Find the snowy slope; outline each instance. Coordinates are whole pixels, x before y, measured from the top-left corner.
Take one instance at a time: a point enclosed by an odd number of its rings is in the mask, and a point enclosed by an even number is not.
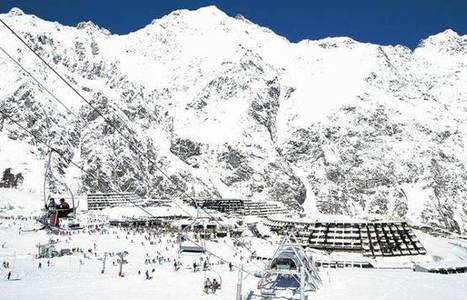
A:
[[[145,231],[105,226],[98,230],[88,229],[71,234],[49,235],[45,231],[29,232],[22,232],[19,228],[25,229],[37,227],[37,223],[30,219],[2,219],[0,221],[0,259],[10,262],[10,269],[0,268],[0,290],[2,299],[101,299],[105,298],[120,299],[191,299],[195,300],[214,299],[235,299],[238,271],[229,271],[228,264],[222,264],[215,256],[210,256],[211,272],[193,272],[193,262],[200,263],[200,259],[206,257],[193,254],[180,256],[174,236],[169,233],[159,233],[146,227]],[[466,274],[451,274],[447,275],[413,272],[410,268],[413,262],[433,261],[449,259],[464,265],[461,257],[455,257],[453,247],[444,239],[435,238],[418,233],[431,256],[420,256],[380,258],[380,269],[345,268],[341,269],[320,268],[320,273],[323,283],[317,291],[309,294],[309,299],[388,299],[421,299],[426,300],[449,299],[457,300],[465,299]],[[236,264],[242,263],[245,270],[249,272],[260,272],[264,267],[263,262],[249,259],[249,252],[241,247],[233,247],[232,239],[224,238],[205,242],[208,250]],[[55,250],[79,248],[83,251],[69,256],[56,257],[52,259],[42,258],[35,258],[37,243],[46,244],[50,239],[56,239]],[[245,297],[252,292],[259,295],[257,287],[259,279],[252,275],[243,274],[242,291],[243,299],[259,299]],[[206,277],[222,279],[222,286],[215,295],[203,293],[203,283]],[[266,248],[272,254],[277,246],[272,239],[267,241],[251,238],[242,238],[252,243],[253,249]],[[111,254],[127,250],[126,263],[123,267],[124,277],[118,277],[119,267],[116,256]],[[341,252],[341,259],[361,261],[361,255],[355,253],[351,254]],[[175,273],[173,265],[174,258],[183,263],[182,267]],[[154,262],[146,263],[147,258],[151,260],[161,255],[165,260],[160,263]],[[20,280],[5,281],[6,274],[12,271],[12,279]],[[144,279],[146,269],[153,278],[149,280]],[[394,269],[384,269],[385,265],[392,265]],[[105,256],[105,274],[100,273],[104,265]],[[324,253],[331,260],[337,258]]]
[[[176,181],[179,188],[196,197],[234,197],[281,201],[295,208],[306,200],[306,211],[351,215],[380,213],[392,218],[408,218],[413,222],[426,223],[456,231],[467,231],[466,150],[467,38],[449,30],[427,38],[413,51],[402,46],[383,46],[358,42],[346,37],[340,37],[294,43],[241,17],[233,18],[210,5],[194,11],[180,10],[152,22],[140,30],[124,35],[116,35],[88,21],[72,27],[46,21],[14,9],[0,17],[13,28],[125,134],[123,138],[58,79],[4,28],[0,28],[1,46],[24,65],[77,115],[78,119],[51,98],[4,55],[0,52],[0,107],[61,151],[67,159],[54,162],[62,176],[76,180],[81,192],[113,189],[134,191],[152,197],[172,197],[181,195],[139,152],[149,156]],[[46,150],[8,121],[0,119],[0,171],[10,167],[25,174],[23,189],[40,190],[36,179],[44,162]],[[13,155],[11,147],[4,146],[5,140],[14,140],[28,155]],[[107,183],[99,182],[69,165],[72,160]],[[131,139],[134,147],[129,147],[126,139]]]

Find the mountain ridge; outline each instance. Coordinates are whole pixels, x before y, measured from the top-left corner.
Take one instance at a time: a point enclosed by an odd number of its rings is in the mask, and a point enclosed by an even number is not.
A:
[[[211,6],[193,11],[180,10],[153,21],[145,27],[125,35],[116,35],[90,22],[81,22],[75,28],[43,20],[14,9],[2,17],[47,61],[52,65],[133,141],[134,145],[155,161],[183,189],[194,197],[234,197],[278,201],[298,210],[305,201],[316,203],[312,211],[358,215],[382,214],[391,218],[408,218],[412,221],[442,227],[452,231],[465,232],[467,225],[465,127],[467,67],[465,45],[467,38],[449,30],[427,38],[414,50],[399,45],[385,46],[359,42],[343,37],[293,43],[264,27],[232,17]],[[149,197],[181,197],[181,193],[168,182],[110,126],[83,103],[11,35],[3,28],[0,32],[4,47],[81,117],[78,121],[52,100],[5,56],[0,56],[0,68],[7,77],[0,85],[0,106],[47,140],[53,142],[66,158],[53,162],[63,175],[73,181],[81,192],[104,190],[108,188],[85,174],[76,175],[69,163],[76,160],[87,171],[100,175],[107,184],[118,190],[130,190]],[[1,120],[0,134],[25,148],[26,164],[0,145],[0,168],[13,167],[13,172],[23,171],[25,188],[37,190],[41,187],[32,179],[39,175],[46,148],[35,151],[31,140],[6,120]]]

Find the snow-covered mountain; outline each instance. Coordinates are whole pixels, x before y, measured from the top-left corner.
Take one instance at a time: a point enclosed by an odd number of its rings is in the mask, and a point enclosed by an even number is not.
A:
[[[465,145],[467,129],[467,38],[449,30],[427,38],[414,51],[402,46],[383,46],[360,42],[344,37],[294,43],[239,16],[234,18],[211,6],[192,11],[178,10],[128,35],[116,35],[88,21],[72,27],[46,21],[15,9],[0,17],[13,28],[48,62],[109,118],[127,137],[122,137],[63,83],[4,27],[0,26],[0,45],[70,108],[69,113],[0,51],[0,108],[65,154],[68,159],[53,162],[64,178],[75,183],[82,192],[112,189],[126,190],[153,197],[181,197],[180,192],[169,182],[140,154],[128,145],[127,139],[149,156],[186,191],[194,197],[233,197],[281,201],[295,208],[300,203],[309,212],[358,215],[379,214],[433,225],[454,231],[467,232],[467,182]],[[24,176],[23,189],[40,190],[46,148],[8,121],[0,117],[0,172],[7,168]],[[76,162],[109,184],[103,184],[70,166],[70,161]]]

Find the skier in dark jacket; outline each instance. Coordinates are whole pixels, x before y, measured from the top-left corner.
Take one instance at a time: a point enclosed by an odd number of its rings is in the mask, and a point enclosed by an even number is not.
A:
[[[52,211],[56,209],[57,209],[58,206],[57,203],[56,203],[54,198],[50,198],[48,204],[46,205],[46,209],[50,210],[48,211]]]
[[[61,199],[60,200],[60,204],[58,205],[58,209],[59,217],[65,217],[73,211],[73,209],[71,209],[69,204],[63,198]]]
[[[215,294],[217,289],[219,288],[219,284],[216,279],[213,279],[212,284],[212,293]]]

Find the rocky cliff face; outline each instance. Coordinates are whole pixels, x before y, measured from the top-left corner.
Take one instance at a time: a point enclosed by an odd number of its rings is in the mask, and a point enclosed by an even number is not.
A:
[[[380,214],[430,224],[459,232],[467,230],[466,150],[467,38],[449,30],[427,38],[414,51],[401,46],[384,46],[361,43],[348,38],[333,38],[293,43],[243,18],[231,18],[213,6],[193,11],[181,10],[157,20],[137,31],[126,35],[114,35],[90,22],[82,22],[74,28],[48,22],[14,9],[0,17],[25,38],[26,42],[81,92],[114,126],[107,124],[100,115],[81,100],[4,28],[0,30],[1,45],[68,107],[69,112],[4,55],[0,52],[0,108],[64,154],[66,159],[54,159],[54,166],[64,178],[75,181],[81,192],[113,189],[131,191],[152,197],[183,197],[178,188],[195,197],[235,197],[280,201],[296,209],[302,204],[313,212],[358,215]],[[7,168],[24,176],[24,187],[40,189],[37,180],[47,149],[7,120],[0,118],[0,172]],[[102,181],[75,170],[70,161],[75,161]],[[162,177],[157,167],[170,175],[177,187]]]

